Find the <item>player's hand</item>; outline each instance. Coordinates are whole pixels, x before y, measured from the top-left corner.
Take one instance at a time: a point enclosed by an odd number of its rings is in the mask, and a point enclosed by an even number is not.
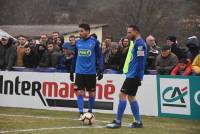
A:
[[[97,79],[100,80],[103,78],[103,73],[102,72],[98,72],[97,75]]]
[[[72,72],[70,72],[70,79],[72,83],[74,80],[74,73]]]

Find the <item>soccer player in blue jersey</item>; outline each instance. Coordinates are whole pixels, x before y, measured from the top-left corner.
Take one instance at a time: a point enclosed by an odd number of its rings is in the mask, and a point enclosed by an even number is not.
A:
[[[85,91],[89,91],[89,108],[88,112],[92,112],[95,101],[96,89],[96,76],[100,81],[103,77],[103,71],[104,67],[103,62],[102,52],[99,45],[100,45],[99,41],[94,38],[90,36],[90,28],[89,24],[80,24],[79,27],[80,38],[77,42],[76,40],[75,54],[72,65],[70,75],[70,80],[74,82],[74,72],[76,73],[75,84],[75,90],[77,97],[77,103],[80,115],[80,121],[84,111],[84,99]],[[96,68],[96,63],[98,63],[98,67],[97,66]],[[99,71],[97,71],[97,67]]]
[[[126,78],[122,86],[121,91],[119,95],[119,100],[118,109],[115,120],[111,123],[107,124],[106,128],[119,128],[121,127],[122,117],[127,104],[127,99],[129,101],[132,113],[134,118],[135,118],[135,122],[131,123],[128,127],[133,128],[142,128],[143,126],[141,119],[141,117],[139,111],[139,105],[136,99],[136,95],[138,88],[141,84],[142,79],[143,80],[145,65],[147,54],[147,47],[145,41],[141,38],[140,34],[139,29],[136,25],[130,25],[127,30],[127,35],[130,40],[134,41],[134,45],[131,51],[131,57],[128,66],[128,71],[126,74]]]

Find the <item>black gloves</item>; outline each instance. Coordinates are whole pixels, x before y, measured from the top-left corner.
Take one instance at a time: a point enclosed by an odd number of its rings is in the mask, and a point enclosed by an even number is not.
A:
[[[74,80],[74,73],[72,72],[70,72],[70,79],[72,83]]]
[[[98,80],[101,80],[103,77],[103,73],[101,72],[97,72],[97,75],[96,76]]]

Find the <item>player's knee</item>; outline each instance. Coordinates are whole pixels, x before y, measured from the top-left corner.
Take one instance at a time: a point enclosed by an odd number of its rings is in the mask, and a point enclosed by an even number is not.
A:
[[[80,90],[78,90],[77,92],[76,90],[76,95],[79,96],[84,96],[84,91]]]
[[[136,97],[134,96],[128,96],[129,103],[130,102],[136,101]]]
[[[95,97],[96,96],[96,92],[89,92],[89,97]]]
[[[122,100],[126,100],[127,95],[121,92],[119,95],[119,99]]]

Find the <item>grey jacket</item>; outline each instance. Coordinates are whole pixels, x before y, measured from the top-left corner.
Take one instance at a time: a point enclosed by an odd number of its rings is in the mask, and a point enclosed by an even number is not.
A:
[[[39,65],[41,67],[57,67],[59,61],[59,57],[61,54],[61,53],[56,51],[55,49],[54,51],[50,53],[47,51],[45,51],[41,58]]]
[[[0,45],[0,70],[11,70],[15,63],[16,57],[16,48],[13,43],[12,39],[9,39],[8,44],[4,46],[4,44],[3,46],[0,41]]]
[[[170,75],[171,71],[178,63],[178,59],[176,55],[172,53],[168,56],[169,57],[163,58],[161,55],[161,54],[157,56],[156,63],[155,62],[156,69],[158,74],[163,75]]]

